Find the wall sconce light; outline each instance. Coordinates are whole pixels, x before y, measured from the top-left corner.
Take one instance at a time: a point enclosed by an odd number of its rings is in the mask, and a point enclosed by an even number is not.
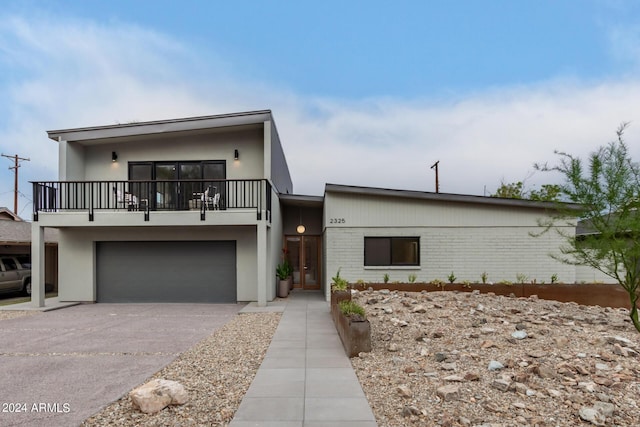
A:
[[[116,162],[118,158],[118,156],[116,152],[114,151],[112,151],[112,162]]]
[[[234,151],[234,160],[239,160],[239,151],[240,150],[236,149]]]

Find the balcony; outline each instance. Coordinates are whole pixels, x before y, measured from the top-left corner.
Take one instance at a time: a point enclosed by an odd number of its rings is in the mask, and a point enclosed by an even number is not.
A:
[[[181,180],[164,181],[160,180],[146,181],[61,181],[33,182],[33,220],[38,221],[39,212],[88,212],[89,222],[94,220],[94,213],[99,211],[118,212],[138,212],[143,215],[146,222],[154,212],[169,211],[200,211],[200,220],[205,221],[207,215],[220,211],[256,209],[257,220],[271,220],[271,203],[272,199],[271,184],[265,179],[253,180]]]

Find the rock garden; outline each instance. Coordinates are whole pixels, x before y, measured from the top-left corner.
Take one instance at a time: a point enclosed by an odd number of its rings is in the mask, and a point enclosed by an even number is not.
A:
[[[354,291],[352,300],[364,307],[371,326],[372,351],[350,359],[380,426],[554,426],[587,425],[640,426],[640,336],[631,324],[628,309],[581,305],[539,299],[535,296],[520,298],[474,292],[415,292],[380,290]]]

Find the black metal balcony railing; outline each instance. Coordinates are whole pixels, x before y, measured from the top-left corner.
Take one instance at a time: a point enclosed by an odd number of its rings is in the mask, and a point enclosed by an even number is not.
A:
[[[261,221],[263,211],[267,220],[271,221],[271,184],[263,178],[253,180],[189,180],[117,181],[61,181],[33,182],[33,193],[34,221],[38,221],[38,212],[87,211],[89,215],[89,220],[93,221],[95,211],[103,210],[135,212],[143,212],[145,220],[149,220],[150,211],[200,211],[201,220],[205,219],[207,211],[238,209],[257,209],[257,219]]]

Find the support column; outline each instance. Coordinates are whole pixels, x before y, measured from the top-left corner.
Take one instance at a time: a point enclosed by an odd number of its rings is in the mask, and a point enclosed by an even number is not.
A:
[[[257,305],[264,308],[267,304],[267,289],[269,282],[267,274],[268,253],[267,240],[267,232],[266,221],[262,220],[257,223],[257,292],[258,298]]]
[[[37,221],[33,221],[32,224],[32,231],[31,236],[32,240],[31,245],[31,302],[34,307],[45,307],[45,250],[44,227],[41,227]]]

